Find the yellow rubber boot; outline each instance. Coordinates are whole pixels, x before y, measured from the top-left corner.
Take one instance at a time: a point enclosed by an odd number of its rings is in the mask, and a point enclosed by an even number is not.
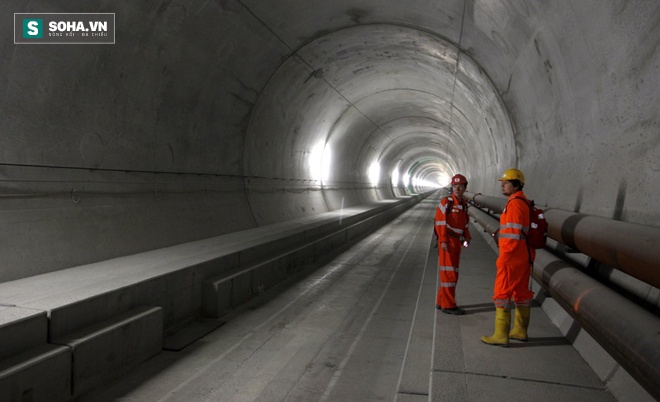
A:
[[[482,342],[492,345],[504,346],[508,345],[509,334],[511,319],[510,311],[506,309],[502,308],[496,308],[495,327],[495,333],[491,336],[482,336],[481,338]]]
[[[509,338],[521,341],[528,341],[527,330],[529,325],[530,319],[530,306],[516,306],[514,318],[514,324],[513,328],[509,333]]]

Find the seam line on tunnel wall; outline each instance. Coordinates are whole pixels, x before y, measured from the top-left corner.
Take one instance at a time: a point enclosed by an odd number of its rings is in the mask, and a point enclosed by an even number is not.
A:
[[[294,49],[291,48],[277,33],[272,30],[268,24],[267,24],[252,11],[249,7],[244,4],[242,0],[235,0],[251,15],[266,29],[275,37],[285,46],[288,48],[291,53],[294,53]]]
[[[459,38],[457,46],[457,54],[455,67],[453,81],[452,91],[450,103],[449,131],[450,140],[452,136],[451,136],[453,128],[453,116],[454,106],[455,92],[460,59],[462,40],[465,19],[465,15],[467,3],[467,0],[464,0],[464,2],[461,20],[461,25],[459,34]]]
[[[0,167],[35,168],[57,170],[80,170],[94,172],[112,172],[152,174],[197,176],[210,177],[222,177],[244,179],[259,179],[289,181],[308,182],[317,182],[318,180],[295,178],[288,178],[269,176],[241,175],[237,174],[194,172],[178,171],[151,170],[112,168],[102,168],[79,166],[64,166],[50,165],[30,164],[8,163],[0,163]],[[365,182],[349,181],[333,181],[332,183],[368,185],[369,183]],[[92,180],[59,180],[62,182],[99,182]],[[20,181],[22,182],[27,181],[34,182],[38,180],[11,180],[5,179],[0,181]],[[132,181],[112,181],[115,183],[141,183]],[[159,182],[156,184],[167,184],[170,182]],[[152,184],[155,182],[149,181],[148,183]],[[48,180],[49,184],[54,181]],[[374,187],[369,185],[369,188]]]

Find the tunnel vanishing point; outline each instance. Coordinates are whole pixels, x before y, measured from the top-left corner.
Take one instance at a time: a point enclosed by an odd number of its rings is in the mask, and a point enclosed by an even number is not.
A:
[[[526,174],[525,192],[540,206],[647,228],[656,238],[660,223],[660,4],[657,0],[503,1],[471,0],[392,0],[388,1],[300,0],[18,1],[4,1],[0,53],[0,282],[5,284],[155,250],[408,197],[446,185],[451,174],[462,173],[469,179],[468,192],[501,198],[497,178],[508,168],[517,167]],[[114,44],[15,44],[12,13],[115,13]],[[645,300],[657,309],[660,299],[657,287],[642,285]],[[660,264],[645,275],[659,280]],[[644,237],[638,247],[654,248]],[[565,224],[558,232],[571,237]],[[559,251],[575,253],[570,244]]]

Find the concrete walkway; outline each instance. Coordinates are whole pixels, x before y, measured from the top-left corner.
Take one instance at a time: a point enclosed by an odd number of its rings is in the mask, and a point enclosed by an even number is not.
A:
[[[457,295],[458,302],[468,313],[463,316],[446,315],[435,309],[437,250],[433,246],[432,227],[437,197],[431,197],[357,244],[228,315],[224,325],[180,351],[163,351],[129,374],[81,399],[87,401],[378,401],[386,400],[407,401],[614,401],[597,376],[538,307],[533,308],[528,343],[513,343],[507,348],[488,346],[480,341],[480,335],[490,335],[493,330],[494,310],[491,300],[496,254],[476,227],[472,227],[473,243],[463,253]]]

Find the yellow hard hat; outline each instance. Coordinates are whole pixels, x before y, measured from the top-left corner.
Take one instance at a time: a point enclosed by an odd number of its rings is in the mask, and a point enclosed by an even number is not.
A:
[[[511,169],[507,169],[504,173],[501,178],[497,179],[499,181],[519,180],[523,185],[525,182],[525,180],[523,172],[518,169],[512,168]]]

